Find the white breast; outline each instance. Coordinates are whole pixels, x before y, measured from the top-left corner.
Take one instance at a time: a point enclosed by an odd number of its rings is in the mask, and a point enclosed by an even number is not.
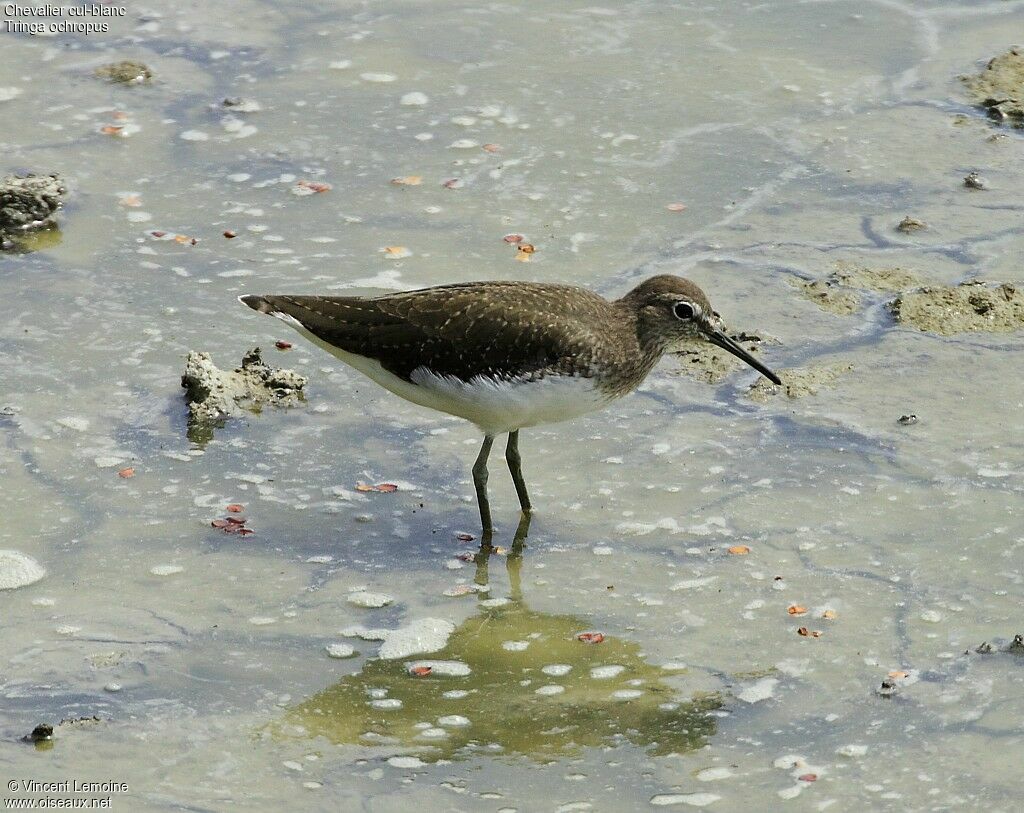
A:
[[[613,399],[595,387],[592,379],[570,376],[550,376],[533,381],[519,380],[504,381],[478,376],[467,382],[451,376],[439,376],[421,366],[410,375],[422,400],[399,394],[418,403],[467,419],[489,434],[498,434],[540,424],[564,421],[601,408]]]

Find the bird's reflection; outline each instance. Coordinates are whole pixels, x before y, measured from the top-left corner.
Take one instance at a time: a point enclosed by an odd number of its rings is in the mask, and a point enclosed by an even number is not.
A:
[[[522,602],[521,573],[524,549],[531,523],[531,512],[523,512],[505,559],[510,588],[510,600],[514,602]],[[491,556],[497,552],[504,552],[492,545],[493,531],[485,531],[482,537],[480,547],[474,557],[476,568],[474,583],[478,586],[489,586],[489,565]]]
[[[525,514],[506,553],[485,536],[475,556],[475,581],[480,611],[459,625],[440,652],[398,660],[369,659],[359,673],[348,676],[289,710],[277,731],[285,736],[322,736],[334,742],[399,748],[427,761],[464,758],[475,753],[523,755],[535,759],[550,759],[585,748],[630,743],[648,748],[656,755],[700,748],[715,729],[715,719],[709,712],[721,705],[716,695],[695,696],[683,702],[664,680],[669,673],[642,660],[639,644],[608,635],[591,637],[591,643],[578,637],[589,630],[588,622],[576,616],[532,611],[523,600],[521,571],[530,521]],[[503,555],[509,582],[509,598],[490,597],[490,566]],[[416,661],[456,665],[453,671],[416,669]]]

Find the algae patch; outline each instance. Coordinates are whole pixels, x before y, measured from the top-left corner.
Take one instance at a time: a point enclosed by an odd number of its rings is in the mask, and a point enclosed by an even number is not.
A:
[[[852,365],[838,363],[814,366],[804,369],[793,369],[780,371],[779,375],[783,382],[781,386],[776,385],[764,378],[760,378],[748,389],[747,396],[751,400],[764,403],[774,396],[781,393],[792,400],[818,394],[820,390],[834,387],[839,378],[853,369]]]
[[[252,348],[243,358],[241,366],[232,371],[222,371],[214,365],[208,353],[192,351],[187,355],[185,371],[181,380],[188,406],[188,438],[195,442],[206,442],[212,438],[213,431],[225,418],[242,415],[246,411],[259,411],[265,403],[280,406],[293,406],[303,401],[303,389],[307,382],[306,378],[291,370],[269,367],[263,360],[259,348]]]
[[[984,108],[990,118],[997,121],[1010,123],[1016,127],[1024,127],[1024,51],[1019,48],[1012,48],[1005,53],[990,60],[979,75],[961,77],[969,94],[976,104]]]
[[[595,645],[577,639],[587,621],[569,614],[550,614],[532,611],[517,600],[465,620],[431,661],[369,660],[358,674],[349,675],[289,710],[271,729],[283,736],[323,737],[330,742],[385,746],[414,754],[420,763],[463,758],[481,750],[545,761],[623,740],[648,748],[653,755],[688,752],[701,747],[715,731],[715,718],[708,714],[722,703],[711,693],[682,700],[664,679],[666,671],[644,661],[639,644],[608,635]],[[528,640],[528,647],[509,647],[504,644]]]
[[[946,335],[975,331],[996,332],[1010,332],[1024,329],[1024,293],[1009,283],[997,284],[973,281],[954,286],[931,286],[902,294],[890,303],[890,310],[898,323],[907,324],[922,331]]]

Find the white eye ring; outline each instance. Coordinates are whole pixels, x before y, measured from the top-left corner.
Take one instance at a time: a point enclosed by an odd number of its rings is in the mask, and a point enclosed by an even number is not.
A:
[[[679,320],[689,320],[695,317],[696,311],[695,306],[686,302],[678,302],[673,307],[673,313]]]

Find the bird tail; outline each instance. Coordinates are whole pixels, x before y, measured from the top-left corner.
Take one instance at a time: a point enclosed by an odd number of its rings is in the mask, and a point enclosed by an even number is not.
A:
[[[266,314],[273,313],[276,309],[265,296],[249,294],[237,297],[240,302],[257,311]]]

